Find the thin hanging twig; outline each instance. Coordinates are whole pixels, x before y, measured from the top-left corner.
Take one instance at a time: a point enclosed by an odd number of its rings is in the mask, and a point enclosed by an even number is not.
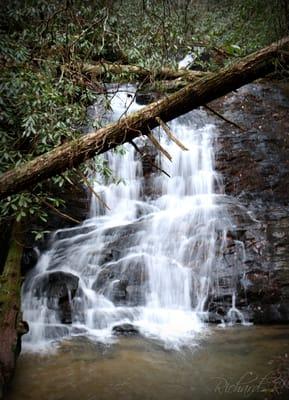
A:
[[[37,196],[43,204],[47,206],[47,207],[51,209],[57,214],[62,217],[75,223],[79,224],[82,222],[78,220],[65,213],[62,212],[55,207],[51,204],[42,198],[38,196]]]
[[[162,118],[156,117],[156,120],[159,124],[170,139],[179,146],[182,150],[186,151],[190,150],[180,142],[174,135],[169,128],[161,119]]]
[[[170,175],[164,170],[159,167],[149,159],[147,160],[149,163],[149,164],[158,170],[163,173],[170,178]],[[136,144],[132,141],[130,142],[131,144],[141,156],[143,159],[145,156],[145,154],[141,152],[141,151]]]
[[[204,105],[204,109],[205,108],[218,117],[224,121],[234,126],[240,130],[243,131],[245,131],[245,129],[234,122],[228,119],[221,114],[214,110],[214,109],[207,105]]]
[[[80,171],[77,172],[85,183],[88,188],[92,193],[98,200],[102,205],[110,211],[111,210],[107,204],[104,201],[101,197],[93,188],[89,182],[88,178]]]
[[[170,154],[165,150],[154,136],[151,130],[147,126],[147,132],[146,134],[147,136],[155,147],[170,161],[172,161],[172,158]]]

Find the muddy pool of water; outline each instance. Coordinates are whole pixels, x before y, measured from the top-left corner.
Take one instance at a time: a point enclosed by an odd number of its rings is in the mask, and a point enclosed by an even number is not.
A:
[[[208,334],[196,339],[196,344],[190,348],[186,347],[178,351],[166,349],[159,342],[137,337],[122,337],[110,345],[92,342],[83,336],[62,342],[55,350],[42,354],[29,353],[24,351],[19,359],[15,378],[7,399],[12,400],[128,400],[144,400],[241,399],[288,399],[289,389],[289,326],[262,326],[222,328],[208,327]]]

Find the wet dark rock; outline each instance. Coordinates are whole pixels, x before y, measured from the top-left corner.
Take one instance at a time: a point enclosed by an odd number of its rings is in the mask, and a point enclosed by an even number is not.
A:
[[[21,262],[21,272],[24,276],[36,265],[38,258],[38,253],[35,248],[27,248],[23,250],[23,252]]]
[[[288,152],[288,126],[286,125],[289,102],[284,102],[285,97],[277,84],[262,83],[243,86],[236,94],[230,94],[219,100],[213,102],[212,105],[227,117],[246,129],[246,131],[239,131],[228,124],[219,121],[221,132],[219,139],[219,150],[217,154],[217,168],[223,171],[227,192],[238,195],[244,190],[253,194],[268,197],[267,190],[274,188],[274,193],[271,193],[271,197],[284,199],[286,188],[282,185],[289,179],[283,173],[288,170],[287,156]],[[278,119],[270,118],[270,116],[278,111]],[[235,163],[229,163],[233,158]],[[269,91],[264,90],[269,87]]]
[[[78,277],[70,273],[61,271],[56,271],[54,272],[48,273],[41,275],[34,286],[34,293],[37,297],[41,297],[44,293],[48,298],[55,297],[62,297],[66,295],[69,290],[74,295],[78,287],[78,283],[79,279]]]
[[[133,306],[138,306],[145,305],[146,299],[146,285],[130,285],[126,287],[126,297],[128,305]]]
[[[107,243],[107,249],[111,250],[120,249],[130,247],[137,244],[137,236],[136,234],[144,228],[142,221],[136,221],[126,225],[118,227],[118,229],[113,228],[109,228],[105,230],[102,234],[104,236]]]
[[[87,226],[83,226],[76,227],[72,229],[61,229],[56,231],[53,236],[54,240],[62,240],[71,238],[76,236],[77,235],[84,235],[94,231],[95,229],[95,225]]]
[[[139,330],[134,325],[127,323],[123,323],[125,324],[114,326],[112,329],[113,334],[119,336],[134,336],[139,334]]]
[[[120,303],[125,301],[127,296],[127,287],[128,283],[127,280],[121,280],[113,282],[112,287],[112,289],[110,295],[111,300],[115,303]]]
[[[225,187],[225,193],[239,200],[243,207],[237,206],[228,199],[228,207],[237,231],[229,232],[228,243],[231,243],[224,252],[225,269],[231,269],[236,283],[236,304],[241,311],[248,314],[255,323],[288,323],[289,285],[289,164],[288,160],[289,150],[289,126],[288,119],[289,103],[288,90],[285,90],[286,83],[263,81],[245,86],[235,92],[213,102],[211,106],[219,112],[245,129],[240,130],[223,121],[216,119],[219,129],[216,156],[216,168],[222,175]],[[221,306],[227,311],[232,304],[232,298],[224,296],[226,285],[221,273],[219,289],[215,290],[208,303],[211,311],[210,319],[218,319],[217,308]],[[238,256],[238,266],[234,261],[236,241],[244,242],[245,256],[243,260]]]
[[[249,306],[250,311],[251,309],[252,317],[253,321],[257,324],[272,324],[272,323],[276,324],[289,323],[289,303],[278,304],[264,304],[260,303],[258,304],[254,304]]]
[[[224,321],[224,317],[216,312],[209,312],[207,318],[204,319],[204,322],[211,322],[209,323],[219,324],[223,322]]]
[[[207,310],[208,312],[207,321],[214,323],[220,323],[225,320],[224,319],[227,312],[226,305],[223,304],[223,299],[220,301],[216,301],[212,302],[212,300],[209,305]]]
[[[83,335],[87,334],[87,329],[75,326],[72,326],[71,329],[71,333],[76,335],[80,335],[84,334]]]
[[[142,197],[144,200],[147,199],[155,199],[161,195],[161,185],[156,186],[156,182],[152,174],[153,173],[155,172],[154,168],[151,168],[149,165],[148,169],[148,173],[145,178],[143,182],[142,189]]]
[[[65,326],[57,325],[46,325],[44,329],[44,335],[45,339],[52,339],[61,338],[69,335],[70,332],[69,327]]]
[[[98,275],[91,289],[103,294],[116,304],[121,304],[138,305],[143,304],[144,294],[144,286],[147,280],[147,273],[144,261],[142,257],[136,257],[134,258],[124,259],[104,265]]]
[[[99,259],[98,261],[99,265],[107,264],[108,263],[121,257],[121,255],[122,249],[116,248],[109,248],[109,247],[105,249],[101,251],[101,252],[99,255]]]
[[[33,289],[33,293],[37,298],[45,297],[48,299],[47,304],[48,308],[53,309],[57,311],[61,322],[69,325],[72,321],[72,300],[75,296],[78,289],[79,278],[73,274],[61,271],[57,271],[55,272],[47,273],[40,276],[39,277],[34,284]]]
[[[145,282],[147,278],[146,274],[147,274],[144,266],[141,262],[141,257],[137,257],[130,260],[126,263],[120,260],[114,263],[108,264],[104,266],[98,276],[97,281],[98,286],[103,286],[104,282],[108,280],[119,279],[126,282],[130,285],[140,285]]]
[[[274,303],[279,302],[281,294],[280,287],[277,285],[275,280],[270,275],[270,273],[260,270],[255,270],[251,267],[249,271],[241,281],[242,285],[239,290],[240,295],[246,296],[249,303],[256,301],[267,303],[271,302]]]
[[[136,92],[135,99],[136,103],[140,105],[145,105],[149,104],[154,101],[155,101],[156,97],[157,96],[153,93],[149,92]]]

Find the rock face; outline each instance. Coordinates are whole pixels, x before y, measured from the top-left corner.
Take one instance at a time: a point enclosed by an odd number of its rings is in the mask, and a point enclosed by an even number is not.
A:
[[[123,305],[134,306],[143,305],[145,302],[145,298],[147,278],[147,272],[145,268],[145,263],[142,256],[128,257],[122,258],[122,253],[132,242],[132,240],[136,240],[134,235],[136,229],[141,227],[141,223],[135,223],[130,228],[126,227],[126,230],[120,231],[114,241],[108,243],[107,248],[119,248],[119,251],[117,261],[113,261],[103,264],[92,287],[96,292],[104,294],[108,298],[116,305]],[[119,242],[119,247],[114,246]]]
[[[79,278],[71,273],[67,273],[62,271],[53,272],[41,275],[36,280],[33,286],[33,294],[37,297],[47,297],[47,304],[48,308],[52,309],[58,312],[60,321],[66,324],[70,324],[72,321],[72,301],[77,291],[78,287]]]
[[[256,323],[289,323],[289,118],[289,86],[281,83],[264,81],[245,86],[234,93],[211,103],[212,107],[227,118],[241,126],[243,131],[219,119],[219,131],[216,155],[216,169],[222,174],[226,194],[234,196],[242,206],[230,208],[237,227],[236,231],[232,233],[231,246],[225,257],[229,257],[235,254],[240,243],[244,243],[245,257],[238,273],[238,289],[236,305]],[[221,313],[228,307],[225,296],[221,298],[210,298],[209,310]],[[223,284],[225,293],[225,280]]]

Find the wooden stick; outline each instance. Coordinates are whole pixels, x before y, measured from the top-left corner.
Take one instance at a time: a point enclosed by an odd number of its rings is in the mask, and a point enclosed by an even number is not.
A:
[[[161,119],[162,118],[156,117],[156,120],[159,124],[170,139],[179,146],[182,150],[186,151],[190,150],[182,144],[174,135],[169,128]]]
[[[165,150],[154,136],[151,130],[148,127],[148,132],[146,134],[147,136],[155,147],[170,161],[172,161],[172,158],[170,154]]]
[[[88,188],[94,195],[103,206],[109,210],[111,210],[107,204],[104,201],[101,197],[93,188],[90,184],[88,178],[80,171],[77,172],[84,181]]]
[[[80,225],[81,221],[78,220],[72,217],[67,214],[62,212],[56,208],[51,204],[42,198],[41,198],[38,196],[37,196],[43,204],[50,208],[51,209],[57,214],[64,218]]]
[[[207,105],[204,105],[204,109],[205,108],[211,112],[224,121],[234,126],[240,130],[243,131],[245,131],[245,129],[234,122],[228,119],[221,114],[214,110],[214,109]]]
[[[171,176],[164,170],[159,167],[154,163],[150,160],[148,160],[149,164],[151,165],[158,170],[163,173],[170,178]],[[131,141],[130,143],[136,150],[141,156],[143,158],[145,156],[138,147],[135,142]]]

